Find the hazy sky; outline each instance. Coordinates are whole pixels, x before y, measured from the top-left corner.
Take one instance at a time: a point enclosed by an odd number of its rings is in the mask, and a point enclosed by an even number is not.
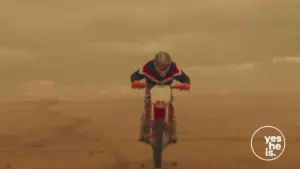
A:
[[[0,5],[0,71],[1,81],[0,85],[1,99],[25,98],[50,96],[62,98],[97,98],[107,94],[130,94],[131,90],[127,87],[130,75],[134,69],[138,68],[146,61],[152,58],[154,53],[161,50],[168,51],[174,59],[191,77],[195,93],[236,91],[241,92],[260,92],[264,91],[273,92],[289,92],[300,91],[300,0],[212,0],[208,1],[198,0],[141,1],[137,0],[54,0],[50,1],[34,0],[1,0]]]

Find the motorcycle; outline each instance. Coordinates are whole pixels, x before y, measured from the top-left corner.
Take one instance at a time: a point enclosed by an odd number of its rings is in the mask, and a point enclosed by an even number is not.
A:
[[[153,86],[148,85],[144,82],[135,82],[132,84],[132,88],[136,88],[141,89],[148,87],[150,88],[151,104],[151,114],[149,140],[150,141],[146,143],[151,145],[153,152],[153,156],[154,164],[156,168],[161,168],[162,164],[162,153],[170,143],[169,117],[168,108],[172,101],[172,89],[185,90],[190,90],[190,86],[185,84],[180,84],[171,86],[165,85],[151,85]]]

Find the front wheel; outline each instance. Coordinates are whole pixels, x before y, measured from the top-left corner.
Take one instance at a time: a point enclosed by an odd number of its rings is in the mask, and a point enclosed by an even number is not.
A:
[[[153,154],[154,164],[156,168],[161,168],[162,164],[162,154],[164,146],[163,137],[163,136],[165,129],[165,123],[163,119],[158,119],[160,120],[157,120],[154,127],[155,135],[155,141],[153,147]]]

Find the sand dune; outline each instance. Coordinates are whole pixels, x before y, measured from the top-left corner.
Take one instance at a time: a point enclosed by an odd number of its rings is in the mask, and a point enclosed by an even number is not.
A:
[[[42,102],[27,102],[1,103],[0,124],[0,168],[25,169],[120,169],[152,168],[151,148],[136,141],[139,127],[139,116],[142,109],[142,100],[130,99],[123,99],[112,101],[78,102]],[[300,152],[300,136],[298,131],[300,127],[299,120],[300,102],[300,96],[294,95],[201,95],[188,98],[177,98],[176,107],[179,125],[178,130],[179,140],[178,144],[168,147],[164,154],[164,168],[215,169],[281,169],[285,167],[293,169],[300,166],[298,152]],[[250,149],[250,138],[255,129],[264,125],[276,125],[285,132],[288,145],[284,154],[277,161],[269,162],[261,161],[254,156]]]

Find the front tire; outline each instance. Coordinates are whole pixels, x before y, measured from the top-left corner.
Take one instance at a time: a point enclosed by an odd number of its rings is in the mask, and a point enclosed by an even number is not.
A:
[[[162,164],[162,154],[164,146],[163,137],[163,136],[165,129],[165,123],[163,119],[159,119],[158,121],[157,119],[154,129],[155,129],[155,133],[156,137],[155,138],[155,142],[153,148],[153,154],[154,164],[156,168],[161,168]]]

